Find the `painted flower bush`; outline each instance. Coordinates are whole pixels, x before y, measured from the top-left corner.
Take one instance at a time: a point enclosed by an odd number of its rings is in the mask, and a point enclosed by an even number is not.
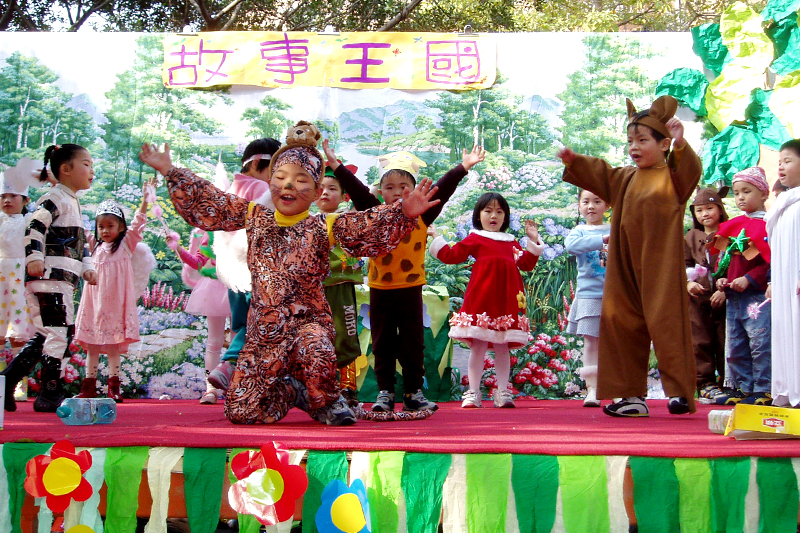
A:
[[[510,188],[514,192],[540,192],[549,190],[558,185],[560,181],[560,177],[548,171],[538,164],[534,163],[527,163],[515,171],[516,183]]]
[[[506,190],[515,183],[513,171],[507,167],[499,167],[501,168],[487,170],[479,179],[477,183],[477,187],[489,191],[494,191],[498,192]]]
[[[580,358],[581,354],[582,340],[573,336],[566,336],[561,333],[551,334],[539,332],[527,347],[511,351],[511,370],[509,389],[516,397],[531,397],[541,399],[553,399],[573,396],[582,392],[583,384],[575,371],[582,366]],[[481,390],[485,397],[491,397],[497,387],[494,359],[488,355],[484,357],[484,369]],[[465,375],[460,382],[464,388],[469,386],[469,379]]]

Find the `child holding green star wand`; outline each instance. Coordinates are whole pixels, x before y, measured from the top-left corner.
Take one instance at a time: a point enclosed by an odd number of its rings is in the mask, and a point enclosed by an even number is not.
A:
[[[771,311],[769,305],[764,305],[770,266],[770,249],[766,239],[765,208],[764,202],[768,197],[770,188],[763,170],[758,167],[752,167],[735,174],[733,180],[733,191],[737,206],[745,214],[721,224],[715,238],[715,248],[724,252],[720,256],[720,265],[715,276],[718,290],[725,290],[727,302],[726,313],[726,358],[729,380],[734,386],[715,401],[719,404],[728,405],[739,403],[762,405],[771,405]],[[752,317],[747,308],[754,304],[761,307],[759,313]],[[723,273],[723,258],[727,255],[728,259],[727,272]]]

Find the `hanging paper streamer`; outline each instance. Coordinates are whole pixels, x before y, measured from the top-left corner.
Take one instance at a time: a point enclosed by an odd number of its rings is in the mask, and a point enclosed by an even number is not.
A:
[[[308,486],[308,479],[302,467],[291,464],[289,452],[276,448],[274,442],[264,446],[258,451],[248,451],[237,454],[231,461],[231,471],[238,481],[229,488],[229,503],[236,512],[254,515],[260,523],[266,525],[275,525],[292,517],[294,513],[296,500],[302,496]]]
[[[37,498],[44,497],[48,508],[53,512],[62,513],[73,500],[81,502],[88,500],[93,492],[92,485],[82,476],[91,467],[92,459],[90,452],[85,450],[76,454],[75,447],[68,441],[61,441],[54,444],[49,455],[40,455],[35,457],[28,462],[26,467],[27,475],[24,485],[27,492]]]
[[[321,496],[322,501],[315,518],[317,532],[322,533],[371,533],[370,511],[365,488],[362,479],[355,479],[349,488],[343,481],[333,480],[324,489]]]

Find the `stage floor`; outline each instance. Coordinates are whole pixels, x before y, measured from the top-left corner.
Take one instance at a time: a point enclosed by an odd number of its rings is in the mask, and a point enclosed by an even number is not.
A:
[[[800,457],[800,443],[796,440],[760,440],[740,441],[708,431],[708,412],[719,407],[700,405],[697,414],[674,416],[668,414],[665,400],[650,400],[650,418],[626,419],[607,417],[600,409],[584,408],[580,400],[518,400],[516,409],[485,408],[465,410],[456,402],[443,403],[435,415],[426,420],[406,422],[360,422],[354,426],[338,428],[324,426],[310,419],[304,412],[293,409],[286,418],[273,425],[234,426],[224,417],[222,404],[200,405],[195,401],[127,400],[118,406],[117,420],[111,425],[66,426],[53,414],[33,412],[32,402],[18,403],[16,413],[6,413],[0,442],[53,442],[65,439],[77,446],[88,447],[160,446],[169,447],[213,447],[217,448],[258,447],[273,440],[286,449],[343,450],[352,451],[399,450],[417,452],[458,454],[479,453],[502,453],[562,455],[614,455],[711,458],[744,456],[767,457]]]

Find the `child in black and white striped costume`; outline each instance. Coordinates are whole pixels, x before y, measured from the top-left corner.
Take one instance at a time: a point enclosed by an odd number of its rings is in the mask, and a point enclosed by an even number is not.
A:
[[[92,285],[96,283],[97,275],[87,248],[80,207],[76,192],[90,188],[94,175],[92,157],[85,148],[74,144],[52,145],[47,148],[40,180],[48,180],[47,166],[49,162],[52,176],[57,182],[48,193],[42,196],[26,230],[25,240],[26,284],[29,306],[36,333],[19,354],[0,375],[5,375],[5,411],[16,411],[13,394],[16,383],[29,374],[38,361],[42,362],[41,389],[34,405],[35,411],[54,412],[64,398],[61,376],[63,359],[69,356],[68,348],[74,334],[74,292],[82,278]]]

